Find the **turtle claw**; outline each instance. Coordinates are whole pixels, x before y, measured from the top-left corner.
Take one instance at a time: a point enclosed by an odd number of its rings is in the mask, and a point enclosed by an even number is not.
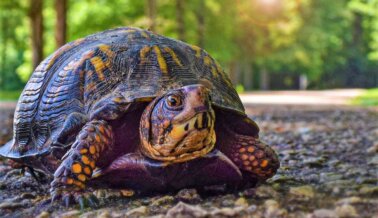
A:
[[[71,203],[71,197],[68,193],[68,195],[65,195],[63,198],[63,202],[65,207],[69,207]]]
[[[91,207],[98,207],[99,203],[99,201],[97,197],[92,194],[90,194],[88,198],[87,197],[88,202]]]
[[[85,204],[85,200],[83,196],[79,196],[77,200],[77,202],[78,202],[80,206],[80,210],[83,210],[84,209],[86,205]]]
[[[78,190],[72,191],[62,191],[56,190],[52,192],[52,194],[51,203],[60,202],[63,206],[68,207],[77,204],[79,205],[81,210],[85,209],[87,207],[95,208],[99,206],[99,201],[92,193],[81,191],[76,191]]]

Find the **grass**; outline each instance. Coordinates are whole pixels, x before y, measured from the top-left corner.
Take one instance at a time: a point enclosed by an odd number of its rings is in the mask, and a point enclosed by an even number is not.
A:
[[[8,91],[0,90],[0,101],[14,101],[18,99],[22,91],[23,90],[16,90]]]
[[[352,100],[352,104],[356,105],[369,106],[378,106],[378,88],[372,88],[374,89],[369,89],[361,95]]]

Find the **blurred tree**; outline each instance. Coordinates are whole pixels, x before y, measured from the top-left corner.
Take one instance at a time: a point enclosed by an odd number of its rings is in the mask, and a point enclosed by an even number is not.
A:
[[[31,30],[32,50],[32,64],[34,70],[43,59],[43,18],[42,14],[43,0],[30,0],[29,3],[30,5],[29,14],[31,26]]]
[[[67,0],[55,0],[56,21],[55,30],[55,39],[57,48],[58,48],[62,46],[66,43],[66,32],[67,26],[66,22],[67,6]]]
[[[9,0],[0,1],[0,90],[11,90],[18,89],[22,88],[24,84],[21,80],[18,74],[15,73],[16,69],[22,62],[22,56],[26,46],[27,38],[24,38],[22,32],[18,31],[18,28],[22,23],[25,19],[26,15],[26,10],[27,6],[22,4],[19,2],[14,2]]]
[[[157,8],[156,4],[157,4],[156,0],[147,0],[146,9],[146,14],[148,18],[148,29],[149,29],[154,32],[155,30],[156,32],[156,12]]]
[[[197,45],[200,47],[204,47],[205,45],[205,19],[206,9],[205,0],[200,0],[198,1],[197,2],[197,8],[195,12],[198,25],[197,26]]]
[[[184,19],[185,11],[185,1],[183,0],[176,0],[176,13],[177,27],[178,39],[184,41],[185,41],[185,23]]]
[[[0,0],[0,88],[14,89],[22,86],[32,72],[32,68],[42,60],[42,51],[46,54],[50,54],[56,49],[57,43],[63,45],[66,37],[68,42],[100,31],[121,26],[133,26],[152,29],[158,33],[204,47],[229,73],[232,80],[239,90],[264,88],[298,88],[298,79],[308,77],[309,88],[349,87],[369,87],[378,86],[378,0],[340,0],[336,1],[320,0],[196,0],[189,1],[179,0],[147,0],[143,1],[123,0]],[[66,25],[70,28],[64,27],[64,11],[66,11]],[[36,29],[27,23],[32,19]],[[32,59],[39,55],[38,61]],[[42,41],[42,29],[45,40]],[[43,50],[40,48],[43,42]]]

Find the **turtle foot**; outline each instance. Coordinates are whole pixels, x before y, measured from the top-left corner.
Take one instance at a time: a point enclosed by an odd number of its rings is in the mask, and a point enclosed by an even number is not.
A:
[[[93,192],[78,190],[73,190],[69,187],[63,187],[56,189],[52,190],[51,194],[52,198],[51,199],[51,203],[59,202],[66,207],[72,206],[75,205],[79,205],[81,210],[82,210],[87,207],[96,208],[98,207],[99,203],[99,201],[96,196],[91,193]]]

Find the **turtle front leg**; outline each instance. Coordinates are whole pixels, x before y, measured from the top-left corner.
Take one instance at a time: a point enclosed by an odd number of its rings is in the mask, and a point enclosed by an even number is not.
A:
[[[224,135],[220,135],[219,139],[217,139],[217,143],[220,150],[234,162],[238,167],[242,171],[244,179],[248,182],[264,181],[274,175],[279,167],[280,166],[278,157],[273,149],[268,145],[259,140],[256,136],[246,135],[238,133],[228,128],[225,128]]]
[[[80,132],[72,146],[62,159],[62,162],[54,174],[54,179],[51,185],[51,193],[53,201],[60,198],[68,206],[73,201],[80,204],[82,208],[86,199],[93,205],[96,203],[94,197],[88,195],[85,191],[87,181],[91,179],[92,173],[96,166],[96,163],[99,159],[100,155],[104,153],[113,143],[113,135],[111,127],[106,121],[94,120],[85,125]]]
[[[268,145],[260,141],[259,139],[252,136],[239,135],[235,135],[230,151],[229,156],[236,165],[248,176],[255,177],[259,180],[265,180],[273,176],[276,172],[279,167],[279,161],[277,156],[273,149]]]

